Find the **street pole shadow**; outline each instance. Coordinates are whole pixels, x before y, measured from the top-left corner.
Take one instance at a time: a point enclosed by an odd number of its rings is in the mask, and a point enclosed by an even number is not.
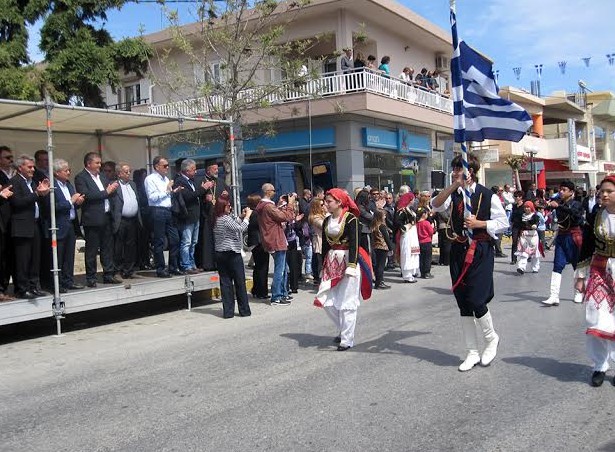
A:
[[[611,442],[605,444],[598,449],[597,450],[597,451],[602,452],[611,452],[615,450],[615,441],[611,441]]]
[[[535,295],[536,291],[521,291],[523,292],[503,293],[498,293],[498,301],[506,303],[512,302],[516,302],[529,301],[538,304],[542,304],[539,302],[547,298],[544,296],[539,296]],[[507,297],[507,299],[503,299],[503,297]]]
[[[441,351],[425,347],[401,343],[401,341],[432,333],[413,331],[389,331],[382,336],[374,340],[357,344],[349,351],[353,352],[387,354],[410,356],[422,361],[426,361],[442,367],[458,367],[460,360],[459,356],[451,355]],[[280,336],[288,338],[296,341],[300,348],[315,348],[319,350],[330,349],[335,345],[331,336],[320,336],[311,334],[299,333],[285,333]]]
[[[452,297],[453,295],[452,289],[450,288],[429,287],[423,287],[422,289],[431,291],[440,295],[448,295]]]
[[[525,366],[533,369],[542,374],[556,379],[563,382],[579,382],[588,383],[589,379],[588,366],[575,363],[562,362],[552,358],[523,356],[518,357],[502,358],[502,361],[511,364]]]

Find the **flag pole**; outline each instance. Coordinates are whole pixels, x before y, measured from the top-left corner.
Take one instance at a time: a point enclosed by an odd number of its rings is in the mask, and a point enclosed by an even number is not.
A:
[[[453,57],[451,60],[452,70],[453,96],[455,120],[460,122],[455,125],[455,141],[460,142],[462,153],[463,175],[464,183],[462,189],[464,201],[464,218],[470,217],[472,213],[471,200],[471,194],[466,184],[469,179],[469,172],[468,153],[465,138],[465,116],[463,108],[463,87],[461,73],[460,50],[457,28],[456,11],[456,0],[450,0],[450,17],[453,45]],[[468,228],[467,233],[471,239],[472,233]]]

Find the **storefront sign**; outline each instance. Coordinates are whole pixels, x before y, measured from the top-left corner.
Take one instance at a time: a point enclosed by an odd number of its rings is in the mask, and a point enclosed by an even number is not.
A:
[[[591,153],[589,149],[589,148],[577,145],[576,149],[577,159],[578,161],[591,162]]]
[[[404,129],[390,130],[371,128],[363,128],[363,145],[367,147],[392,150],[405,154],[410,153],[428,154],[431,153],[431,138],[427,135],[414,134]]]
[[[567,121],[568,131],[569,160],[569,166],[571,170],[578,170],[578,159],[576,141],[576,125],[574,119],[569,118]]]
[[[615,163],[611,162],[604,162],[603,164],[603,168],[604,168],[602,172],[610,173],[611,172],[615,172]]]

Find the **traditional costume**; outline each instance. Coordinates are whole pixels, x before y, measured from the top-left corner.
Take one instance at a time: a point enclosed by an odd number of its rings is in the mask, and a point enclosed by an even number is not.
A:
[[[555,209],[558,222],[557,236],[555,240],[555,252],[553,269],[551,277],[550,292],[549,298],[540,302],[546,305],[553,306],[559,305],[559,295],[561,283],[562,272],[566,264],[571,264],[576,271],[577,264],[582,243],[582,233],[581,226],[584,221],[582,204],[571,197],[567,201],[562,203]],[[582,293],[576,292],[574,298],[575,303],[582,303]],[[571,190],[575,190],[573,185]]]
[[[371,262],[368,253],[359,246],[359,237],[358,208],[346,192],[340,189],[335,188],[326,192],[342,204],[342,214],[337,220],[328,215],[323,222],[323,238],[322,245],[323,265],[321,282],[314,302],[314,306],[323,307],[336,326],[338,335],[335,340],[339,342],[338,351],[346,350],[354,345],[354,335],[358,308],[362,300],[368,299],[371,295],[373,280]]]
[[[524,208],[530,208],[530,214],[523,213],[521,217],[521,225],[519,237],[517,245],[516,255],[518,256],[517,268],[517,272],[521,274],[525,273],[528,260],[531,260],[532,266],[532,272],[537,273],[540,268],[540,256],[543,252],[541,246],[537,229],[540,218],[536,213],[534,205],[532,201],[526,201],[523,205]]]
[[[433,207],[435,212],[442,212],[450,208],[450,216],[452,235],[450,270],[454,294],[460,311],[463,335],[467,353],[465,360],[459,367],[459,371],[468,371],[480,362],[486,366],[495,358],[499,337],[494,329],[491,315],[487,307],[494,295],[493,271],[494,267],[494,248],[492,240],[497,239],[497,234],[506,230],[509,225],[505,211],[497,195],[482,185],[474,183],[468,188],[471,194],[472,214],[479,220],[487,222],[486,229],[474,229],[471,233],[471,240],[464,229],[464,200],[461,188],[451,194],[440,207]],[[479,354],[476,324],[481,328],[486,345],[482,355]]]
[[[594,374],[591,381],[594,386],[599,386],[604,378],[604,374],[609,368],[609,358],[615,360],[615,221],[615,215],[608,212],[605,208],[600,208],[594,217],[587,218],[589,223],[584,235],[580,259],[575,278],[588,278],[584,295],[584,301],[586,305],[587,341],[587,349],[589,356],[593,363]],[[615,176],[604,179],[615,184]],[[597,376],[599,382],[594,381]]]
[[[416,214],[410,206],[414,198],[413,193],[406,193],[399,198],[395,215],[395,221],[398,231],[396,241],[399,247],[399,261],[403,280],[410,283],[416,282],[415,275],[419,274],[420,262],[420,247],[416,225]]]

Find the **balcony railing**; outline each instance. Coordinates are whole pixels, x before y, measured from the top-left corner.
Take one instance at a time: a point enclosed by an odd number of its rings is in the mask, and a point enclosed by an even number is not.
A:
[[[271,87],[257,87],[240,92],[239,99],[244,101],[249,108],[259,105],[274,105],[289,102],[309,99],[313,100],[330,96],[367,92],[452,115],[453,111],[453,100],[436,92],[427,90],[394,78],[387,78],[374,71],[366,70],[347,74],[337,73],[324,73],[319,78],[296,82],[281,81],[279,89],[272,90]],[[166,104],[150,106],[150,113],[171,116],[182,116],[187,117],[206,116],[212,111],[224,111],[227,100],[224,96],[215,94],[207,98],[204,97],[184,100]]]
[[[143,98],[145,99],[137,99],[127,102],[120,103],[108,105],[105,107],[110,110],[118,110],[131,111],[133,106],[144,105],[148,103],[149,99],[147,98]]]

